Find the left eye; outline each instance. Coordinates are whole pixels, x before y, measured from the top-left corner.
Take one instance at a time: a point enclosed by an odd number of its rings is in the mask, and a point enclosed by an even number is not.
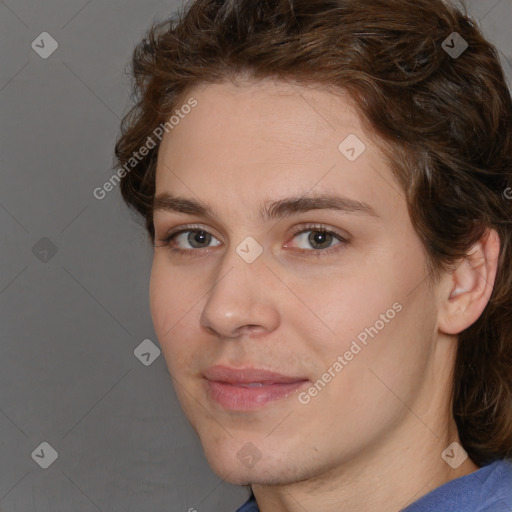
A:
[[[298,240],[298,248],[302,249],[311,250],[311,249],[316,250],[326,249],[346,241],[345,239],[336,233],[327,230],[313,229],[309,229],[298,233],[295,235],[294,239]]]

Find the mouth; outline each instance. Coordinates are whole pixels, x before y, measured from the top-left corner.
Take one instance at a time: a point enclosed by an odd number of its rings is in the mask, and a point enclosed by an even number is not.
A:
[[[267,370],[252,368],[237,369],[224,366],[215,366],[206,370],[203,374],[207,391],[208,397],[224,408],[230,410],[256,410],[273,401],[287,398],[309,383],[309,380],[303,377],[288,376]]]

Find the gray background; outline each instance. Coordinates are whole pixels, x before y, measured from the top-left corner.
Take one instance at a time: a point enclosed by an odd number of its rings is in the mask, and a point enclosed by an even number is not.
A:
[[[0,290],[1,339],[0,348],[0,510],[4,512],[182,511],[215,512],[233,511],[245,500],[248,490],[224,483],[209,470],[197,438],[181,412],[162,355],[145,366],[133,352],[145,338],[158,345],[151,322],[147,295],[152,252],[139,220],[123,206],[117,188],[101,200],[95,199],[92,192],[111,176],[113,147],[120,120],[129,105],[129,84],[125,72],[133,47],[153,20],[162,19],[182,5],[181,1],[89,0],[8,0],[0,2],[0,128],[0,227],[1,231]],[[489,39],[498,46],[507,75],[512,81],[512,0],[470,0],[467,5]],[[45,60],[30,45],[43,32],[48,32],[58,43],[58,49]],[[49,460],[50,452],[38,446],[47,441],[58,453],[58,458],[45,470],[36,461]]]

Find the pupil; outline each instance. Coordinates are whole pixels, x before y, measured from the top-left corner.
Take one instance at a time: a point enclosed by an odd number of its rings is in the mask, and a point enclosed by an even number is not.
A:
[[[314,246],[329,246],[332,240],[332,235],[328,233],[316,231],[317,232],[312,232],[309,237],[309,242]]]
[[[197,246],[205,245],[205,242],[208,242],[208,234],[203,231],[199,231],[195,232],[191,232],[189,235],[188,240],[189,238],[189,243],[194,247],[199,247]]]

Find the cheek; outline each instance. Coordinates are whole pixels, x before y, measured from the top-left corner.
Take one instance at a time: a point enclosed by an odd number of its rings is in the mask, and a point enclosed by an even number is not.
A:
[[[426,285],[423,257],[418,247],[414,246],[409,251],[397,252],[390,248],[386,251],[368,255],[349,268],[341,266],[338,270],[324,274],[316,273],[315,278],[305,279],[303,274],[290,286],[302,300],[302,304],[287,308],[287,314],[302,333],[315,342],[310,343],[310,349],[324,365],[330,366],[336,358],[352,348],[358,354],[352,358],[366,365],[374,361],[382,361],[383,356],[390,353],[417,357],[417,352],[426,350],[420,340],[430,340],[435,327],[435,310],[433,298]]]
[[[163,335],[175,326],[179,320],[186,317],[192,311],[204,292],[200,286],[202,280],[197,275],[193,280],[186,272],[179,268],[173,268],[166,260],[163,248],[161,253],[155,255],[151,271],[149,290],[150,308],[153,321],[157,334]]]
[[[165,274],[163,266],[159,264],[156,256],[152,267],[149,288],[150,312],[155,330],[161,344],[162,342],[162,336],[165,331],[165,326],[168,330],[172,326],[170,317],[175,308],[175,294],[173,293],[169,277]]]
[[[180,272],[171,271],[162,261],[155,257],[151,273],[149,289],[150,308],[154,329],[161,347],[168,362],[174,364],[177,359],[181,359],[185,355],[180,353],[184,347],[191,347],[190,343],[183,340],[187,330],[184,326],[193,320],[197,314],[198,302],[198,296]],[[171,353],[173,357],[168,357]]]
[[[377,321],[378,331],[385,331],[398,314],[392,306],[400,297],[392,278],[389,283],[363,269],[363,271],[346,271],[330,272],[323,275],[316,274],[315,279],[304,279],[304,275],[298,276],[295,283],[290,283],[298,300],[287,303],[285,315],[293,320],[293,324],[299,326],[299,330],[306,339],[317,340],[313,348],[315,352],[338,355],[348,349],[352,341],[359,335],[364,342],[365,329],[372,328]],[[383,326],[382,314],[388,321]]]
[[[323,359],[328,367],[332,366],[339,355],[343,356],[342,378],[336,380],[331,392],[360,404],[365,411],[371,411],[383,406],[398,413],[400,409],[400,403],[389,389],[407,403],[421,387],[431,352],[431,345],[436,329],[436,311],[434,301],[425,282],[414,293],[410,293],[410,287],[405,285],[398,290],[392,286],[388,288],[370,288],[372,293],[361,293],[341,305],[336,318],[336,312],[331,313],[332,323],[336,332],[337,343],[324,347]]]

